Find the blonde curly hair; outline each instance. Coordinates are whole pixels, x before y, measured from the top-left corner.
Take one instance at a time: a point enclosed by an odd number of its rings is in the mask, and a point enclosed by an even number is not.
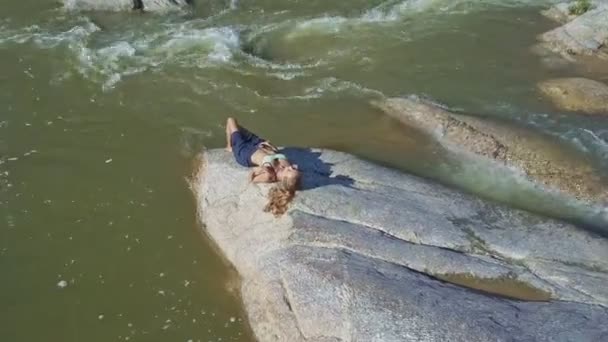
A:
[[[284,177],[269,191],[268,196],[269,201],[268,202],[264,209],[265,212],[271,212],[276,217],[280,216],[286,212],[289,204],[295,196],[295,192],[299,189],[300,183],[300,172],[296,172],[287,177]]]

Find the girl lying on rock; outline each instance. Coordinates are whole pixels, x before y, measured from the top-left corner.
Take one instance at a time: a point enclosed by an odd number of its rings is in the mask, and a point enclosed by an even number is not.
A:
[[[288,204],[291,202],[299,185],[300,177],[300,173],[296,164],[291,164],[284,154],[279,153],[278,149],[269,142],[260,138],[239,125],[234,118],[228,118],[226,125],[227,150],[232,152],[236,160],[240,165],[253,168],[249,175],[249,180],[254,183],[278,183],[269,192],[269,201],[263,211],[270,212],[277,216],[283,214],[287,209]]]

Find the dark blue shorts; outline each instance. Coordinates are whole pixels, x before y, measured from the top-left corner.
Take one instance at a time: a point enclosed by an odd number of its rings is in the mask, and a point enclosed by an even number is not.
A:
[[[233,153],[236,160],[239,164],[246,167],[250,167],[255,166],[251,160],[251,156],[255,153],[259,146],[264,140],[260,138],[254,134],[245,129],[241,128],[239,130],[232,133],[230,138]]]

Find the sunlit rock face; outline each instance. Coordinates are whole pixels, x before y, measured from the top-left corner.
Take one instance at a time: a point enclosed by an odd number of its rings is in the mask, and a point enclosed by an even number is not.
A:
[[[262,211],[270,185],[250,184],[247,179],[248,170],[235,163],[231,154],[222,150],[206,151],[199,160],[192,184],[203,229],[242,277],[241,292],[250,323],[258,341],[599,341],[608,337],[608,291],[605,286],[608,279],[608,243],[606,239],[564,223],[485,202],[423,179],[374,165],[347,154],[328,150],[287,149],[283,152],[302,169],[303,176],[301,188],[286,214],[278,218]],[[465,286],[451,284],[452,279],[469,279],[471,283],[491,283],[484,287],[457,281]],[[492,284],[507,283],[516,292],[504,293]],[[500,293],[526,301],[507,299],[487,292]],[[468,289],[469,284],[486,292]]]

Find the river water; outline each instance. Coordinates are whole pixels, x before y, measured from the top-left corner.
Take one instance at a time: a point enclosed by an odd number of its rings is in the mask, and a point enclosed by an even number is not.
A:
[[[234,116],[247,126],[278,144],[334,148],[508,204],[584,223],[595,214],[587,208],[569,206],[545,196],[515,177],[495,174],[480,166],[455,160],[424,137],[395,123],[368,104],[381,96],[419,95],[429,97],[456,110],[509,120],[558,137],[571,151],[592,161],[604,174],[608,168],[608,121],[554,111],[535,91],[535,83],[550,77],[573,75],[573,69],[548,70],[529,50],[538,34],[556,25],[538,14],[544,2],[523,1],[373,0],[330,1],[302,0],[200,1],[192,12],[164,15],[121,13],[69,13],[53,0],[27,0],[4,4],[0,19],[0,328],[2,341],[248,341],[252,339],[235,288],[238,281],[197,225],[195,207],[187,182],[193,156],[202,149],[224,146],[223,124],[227,116]]]

